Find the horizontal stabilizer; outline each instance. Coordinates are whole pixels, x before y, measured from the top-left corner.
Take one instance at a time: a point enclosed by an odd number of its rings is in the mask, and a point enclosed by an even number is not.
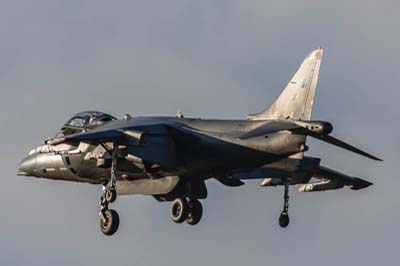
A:
[[[383,160],[362,150],[344,142],[328,134],[332,132],[333,127],[330,123],[322,121],[296,121],[278,120],[276,121],[269,121],[262,125],[240,136],[239,139],[243,139],[242,140],[256,137],[263,136],[281,131],[289,131],[295,134],[310,136],[320,140],[331,144],[366,157],[377,161],[381,161]]]
[[[341,148],[358,154],[377,161],[381,161],[383,160],[379,158],[366,152],[359,149],[336,138],[329,135],[323,135],[313,134],[309,134],[309,136],[313,137],[320,140],[331,144]]]

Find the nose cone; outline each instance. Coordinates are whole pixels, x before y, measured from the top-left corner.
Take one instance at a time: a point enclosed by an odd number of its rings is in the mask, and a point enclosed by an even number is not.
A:
[[[36,166],[36,154],[33,154],[26,157],[20,162],[18,171],[18,175],[27,176],[34,176],[34,174]]]

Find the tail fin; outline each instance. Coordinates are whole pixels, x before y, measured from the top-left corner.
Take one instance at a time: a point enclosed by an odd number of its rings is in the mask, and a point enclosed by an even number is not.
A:
[[[260,113],[248,115],[248,119],[252,120],[275,119],[310,120],[312,108],[318,77],[323,51],[320,47],[309,54],[305,59],[295,74],[280,95],[272,105]]]

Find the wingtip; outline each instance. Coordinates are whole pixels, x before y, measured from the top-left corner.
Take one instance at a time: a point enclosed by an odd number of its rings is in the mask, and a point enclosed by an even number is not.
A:
[[[364,180],[360,178],[354,177],[354,183],[351,188],[353,190],[359,190],[365,188],[366,188],[373,185],[373,183],[366,180]]]

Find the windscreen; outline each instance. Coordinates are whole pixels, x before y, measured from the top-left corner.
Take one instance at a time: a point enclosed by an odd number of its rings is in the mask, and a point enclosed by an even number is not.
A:
[[[65,123],[61,130],[57,135],[58,137],[63,136],[69,135],[82,132],[87,130],[91,130],[93,128],[103,124],[111,121],[116,120],[116,118],[108,114],[96,111],[86,111],[77,114]]]

